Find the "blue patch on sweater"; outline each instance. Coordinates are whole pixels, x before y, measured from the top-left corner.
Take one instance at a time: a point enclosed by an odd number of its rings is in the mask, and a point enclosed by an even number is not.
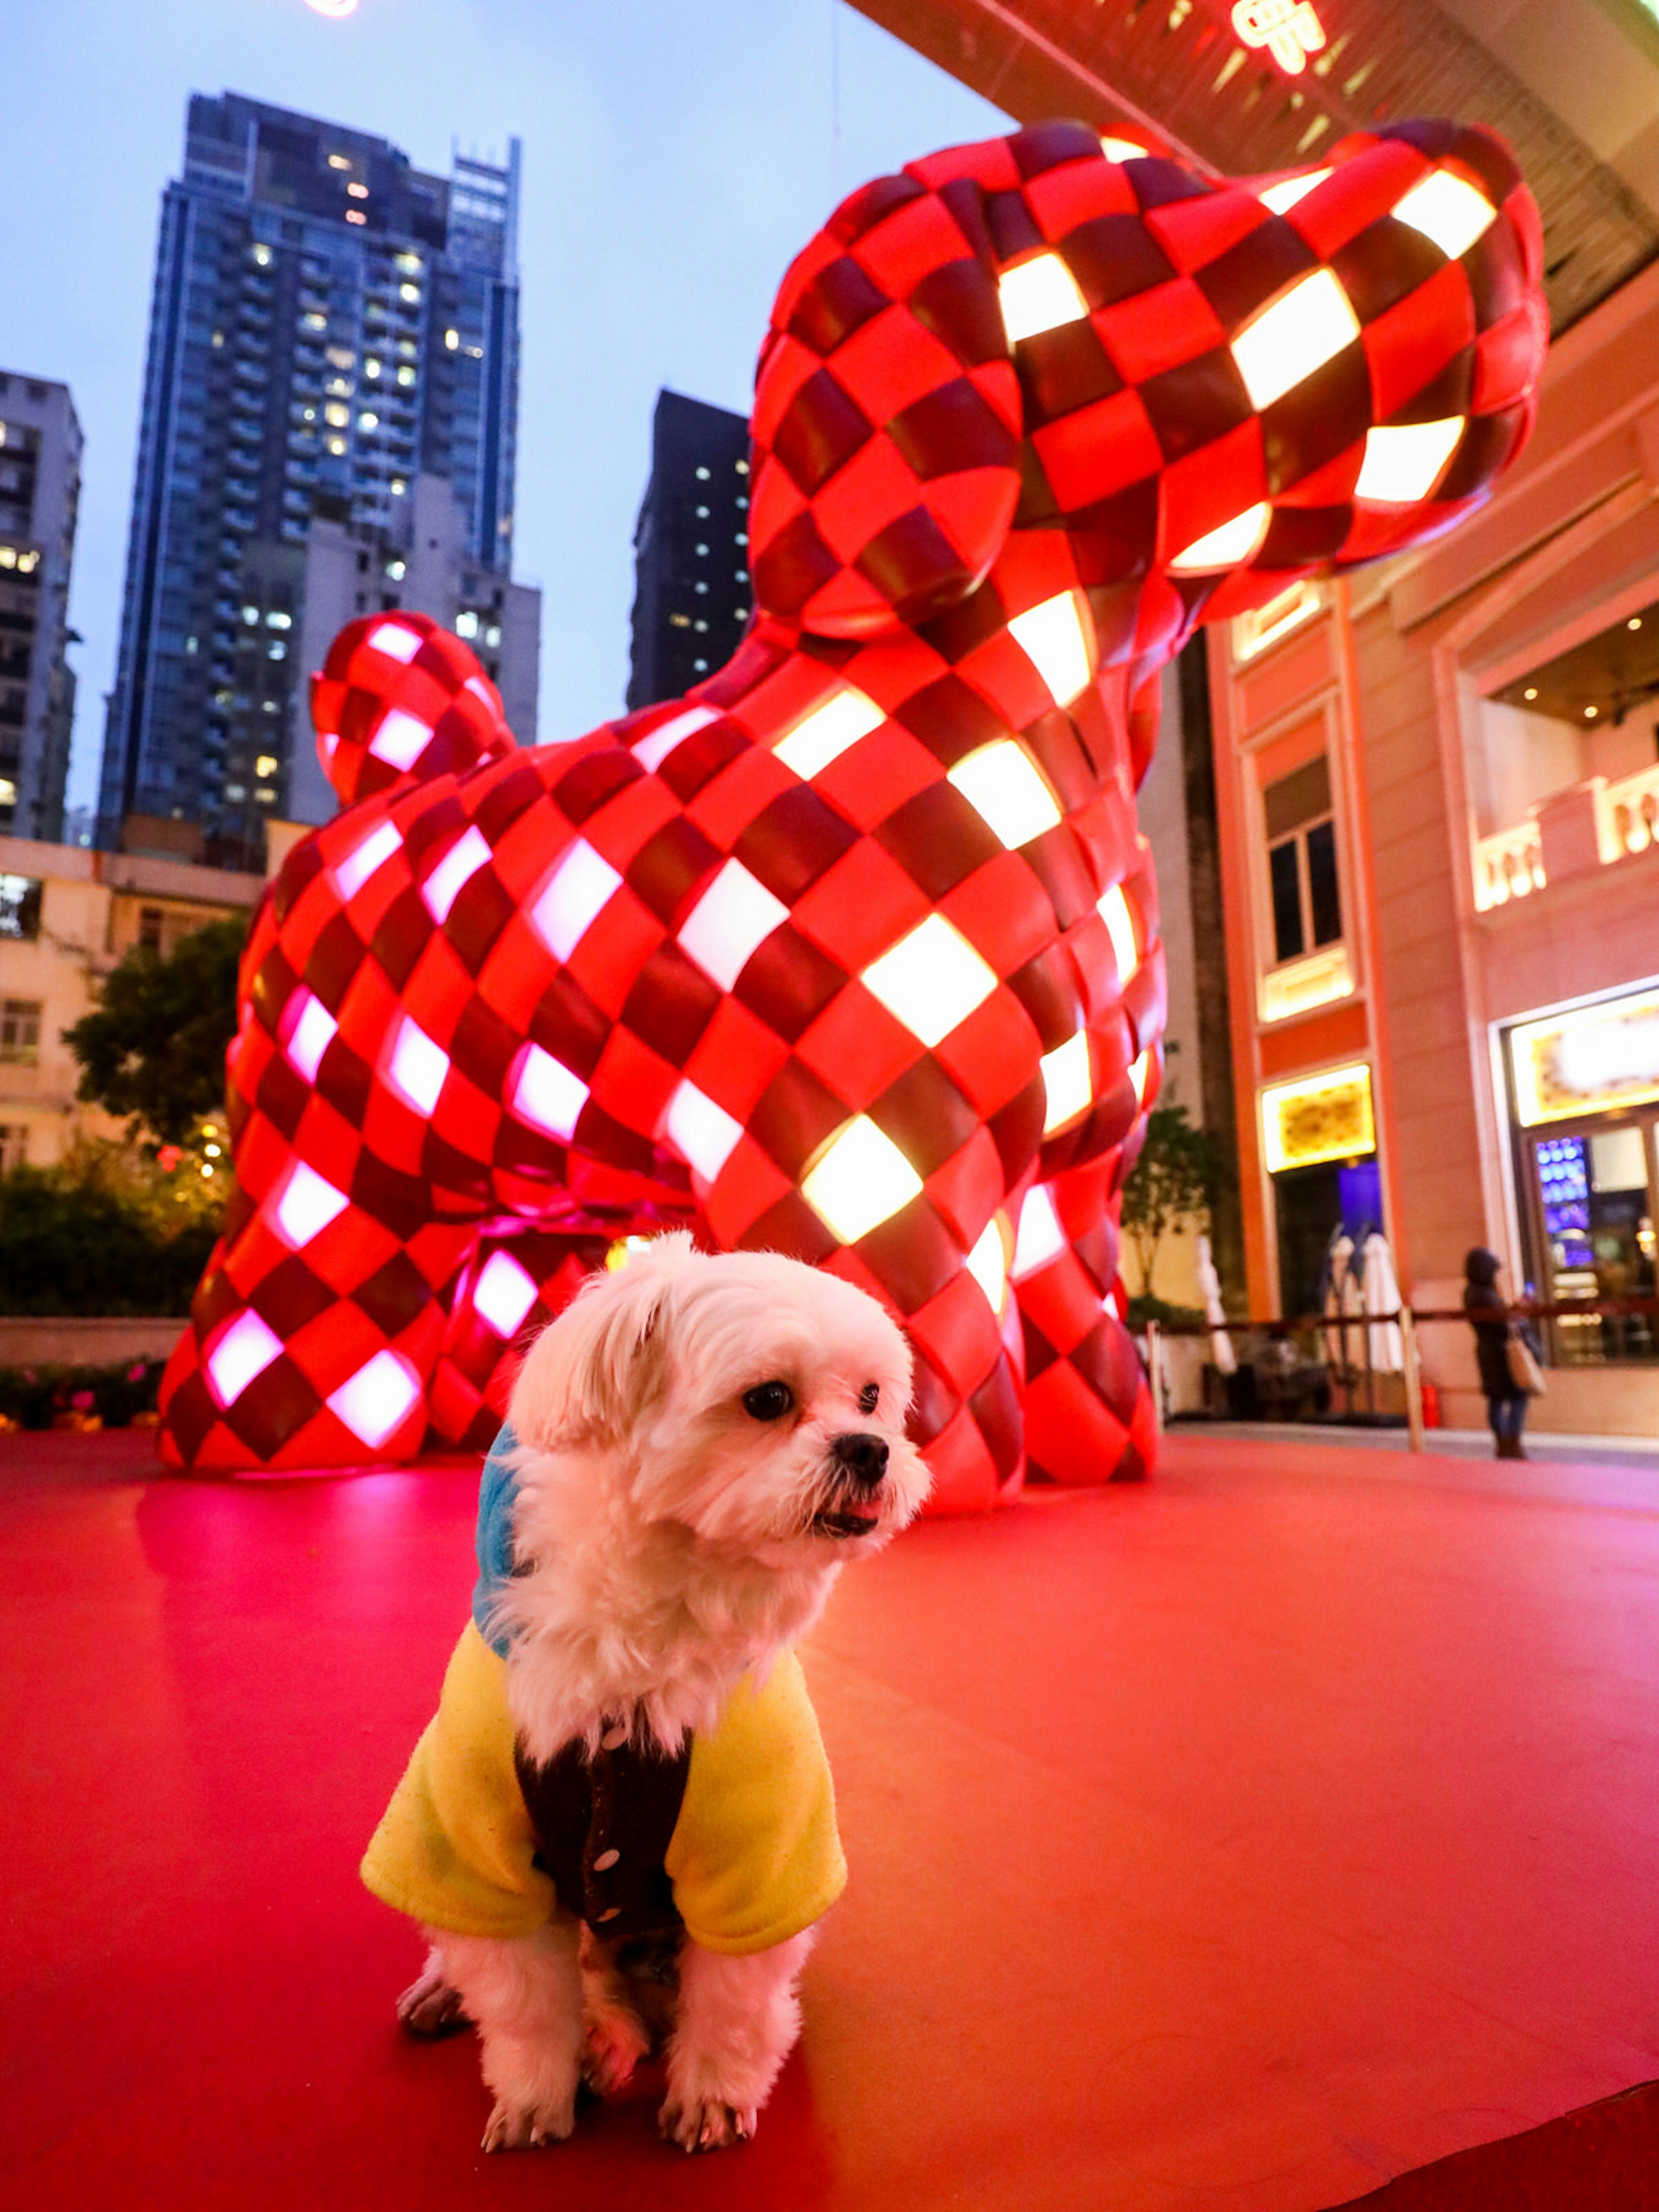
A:
[[[477,1630],[500,1657],[507,1657],[510,1640],[502,1633],[491,1634],[489,1621],[491,1613],[514,1570],[512,1518],[518,1489],[518,1476],[509,1460],[518,1443],[511,1426],[504,1424],[492,1446],[482,1474],[477,1532],[477,1579],[472,1599],[472,1617]]]

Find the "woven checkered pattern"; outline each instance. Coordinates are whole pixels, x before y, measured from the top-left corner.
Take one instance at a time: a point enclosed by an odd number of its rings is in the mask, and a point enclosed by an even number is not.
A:
[[[1200,618],[1264,601],[1298,574],[1375,556],[1443,528],[1481,497],[1525,432],[1542,347],[1537,217],[1501,146],[1484,133],[1417,124],[1346,143],[1296,195],[1281,179],[1214,189],[1162,158],[1111,161],[1082,126],[1054,124],[934,157],[854,195],[786,276],[757,374],[750,539],[757,617],[733,662],[693,693],[557,747],[513,751],[466,647],[414,616],[372,618],[343,632],[316,688],[316,718],[347,811],[295,849],[254,926],[229,1080],[239,1194],[164,1386],[164,1452],[193,1468],[323,1467],[396,1459],[428,1435],[477,1443],[497,1417],[515,1347],[617,1240],[688,1222],[711,1246],[782,1249],[857,1281],[902,1318],[917,1358],[916,1425],[946,1510],[987,1506],[1033,1471],[1069,1483],[1144,1474],[1154,1453],[1150,1401],[1121,1316],[1117,1201],[1158,1083],[1165,1003],[1156,890],[1133,799],[1156,734],[1156,678]]]

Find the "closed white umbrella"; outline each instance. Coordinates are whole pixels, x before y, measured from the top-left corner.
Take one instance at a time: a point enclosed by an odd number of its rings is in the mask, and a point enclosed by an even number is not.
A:
[[[1373,1231],[1366,1238],[1362,1255],[1362,1288],[1364,1309],[1368,1315],[1395,1314],[1401,1304],[1390,1247],[1379,1231]],[[1368,1326],[1370,1365],[1374,1373],[1403,1372],[1404,1355],[1402,1334],[1396,1321],[1372,1322]]]
[[[1352,1240],[1344,1231],[1334,1242],[1329,1251],[1330,1276],[1323,1309],[1328,1318],[1336,1319],[1356,1314],[1358,1304],[1358,1286],[1352,1278],[1352,1263],[1354,1249]],[[1346,1329],[1326,1329],[1325,1335],[1327,1364],[1338,1376],[1345,1374],[1349,1365]]]
[[[1231,1376],[1237,1371],[1237,1360],[1227,1329],[1218,1279],[1207,1236],[1200,1233],[1196,1239],[1197,1275],[1204,1302],[1206,1318],[1211,1324],[1211,1340],[1212,1363],[1223,1376]]]

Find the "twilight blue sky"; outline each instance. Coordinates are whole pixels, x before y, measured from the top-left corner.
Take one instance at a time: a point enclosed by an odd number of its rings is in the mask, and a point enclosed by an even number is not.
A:
[[[513,133],[524,140],[521,396],[516,564],[544,590],[540,736],[574,736],[620,708],[626,676],[632,529],[647,471],[650,409],[660,385],[747,411],[755,353],[779,276],[839,196],[908,157],[1007,127],[995,111],[836,0],[363,0],[349,19],[331,21],[290,0],[57,0],[6,9],[8,221],[0,228],[0,367],[68,381],[88,439],[71,618],[83,636],[70,803],[94,797],[106,692],[112,676],[159,194],[180,166],[186,94],[230,89],[385,135],[422,167],[447,173],[452,148],[500,156]]]

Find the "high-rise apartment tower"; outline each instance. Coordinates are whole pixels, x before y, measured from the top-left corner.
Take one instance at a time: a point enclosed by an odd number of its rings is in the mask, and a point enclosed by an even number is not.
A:
[[[75,676],[67,661],[67,607],[80,480],[82,433],[68,389],[63,384],[0,371],[0,833],[52,842],[60,839],[75,697]]]
[[[635,529],[636,580],[627,705],[631,709],[681,695],[730,659],[747,625],[751,601],[748,559],[749,430],[746,417],[665,389],[659,393],[653,421],[652,469]]]
[[[304,611],[307,544],[313,514],[390,538],[418,474],[448,483],[471,562],[505,577],[511,561],[518,377],[518,141],[503,167],[457,156],[448,179],[422,173],[385,139],[229,94],[190,100],[183,175],[163,195],[118,670],[108,706],[100,802],[100,842],[112,845],[133,815],[198,827],[206,855],[230,864],[262,865],[264,818],[287,811],[297,747],[310,742],[298,645]]]

